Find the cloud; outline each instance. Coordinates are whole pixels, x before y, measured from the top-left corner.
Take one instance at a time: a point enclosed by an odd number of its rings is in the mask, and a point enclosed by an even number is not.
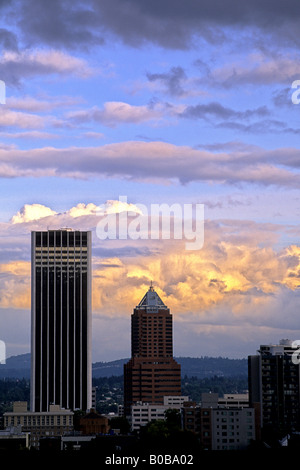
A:
[[[149,121],[157,120],[161,118],[161,110],[144,106],[136,106],[123,102],[106,102],[101,110],[96,106],[88,110],[74,111],[68,114],[69,119],[77,123],[83,123],[92,121],[99,122],[107,126],[113,127],[119,124],[125,124],[132,123],[137,124]]]
[[[59,0],[52,0],[51,5],[46,2],[41,2],[38,0],[30,0],[25,4],[20,4],[16,6],[16,1],[12,1],[12,8],[16,8],[15,12],[17,25],[25,42],[31,45],[34,44],[42,43],[54,48],[61,48],[86,49],[94,45],[102,45],[104,42],[101,29],[101,20],[95,13],[93,6],[93,1],[89,0],[84,3],[78,0],[74,1],[68,0],[62,2]]]
[[[26,261],[19,261],[21,260],[7,263],[0,263],[0,304],[1,308],[17,308],[26,309],[30,308],[30,262]]]
[[[13,51],[17,51],[18,49],[18,42],[17,37],[15,34],[8,30],[4,28],[0,28],[0,43],[4,49]]]
[[[186,81],[186,76],[185,72],[183,68],[179,66],[171,68],[170,72],[164,73],[147,73],[147,77],[150,82],[157,81],[161,82],[165,85],[167,89],[170,94],[176,96],[182,96],[185,92],[182,83]]]
[[[64,52],[55,50],[43,50],[26,50],[19,52],[5,51],[0,58],[1,78],[5,81],[7,85],[11,85],[15,86],[20,84],[23,80],[37,76],[48,76],[52,74],[63,76],[74,75],[82,78],[86,78],[90,76],[92,72],[85,61],[70,55]]]
[[[29,140],[36,139],[54,139],[58,138],[58,134],[52,134],[48,132],[32,131],[27,131],[25,132],[0,132],[0,137],[12,139],[31,139]]]
[[[179,115],[184,118],[195,119],[213,119],[218,118],[224,120],[232,119],[247,120],[253,117],[262,116],[268,116],[270,113],[266,106],[262,106],[258,108],[254,109],[249,109],[241,111],[234,110],[230,108],[226,107],[221,104],[217,102],[213,102],[206,104],[200,104],[187,106],[184,111]]]
[[[46,122],[44,117],[39,115],[22,112],[11,111],[7,106],[1,106],[0,111],[0,125],[3,127],[17,127],[25,129],[39,128],[44,127]]]
[[[282,53],[278,53],[270,57],[263,53],[253,53],[247,57],[246,61],[244,56],[241,61],[236,63],[227,63],[218,68],[210,71],[209,79],[219,86],[223,86],[227,88],[232,88],[249,84],[257,86],[292,83],[293,80],[299,77],[300,71],[299,58],[292,55],[282,55]]]
[[[274,305],[274,298],[284,290],[296,293],[300,285],[300,248],[292,245],[279,250],[274,248],[283,229],[281,225],[254,223],[246,220],[242,221],[235,220],[205,221],[205,242],[202,249],[191,252],[184,250],[184,240],[108,240],[104,241],[97,238],[95,231],[98,219],[96,205],[91,203],[78,205],[60,214],[40,204],[29,206],[17,214],[18,219],[13,218],[10,223],[1,229],[2,237],[15,233],[11,243],[16,247],[27,243],[28,256],[30,251],[30,230],[45,229],[56,226],[63,221],[70,227],[88,227],[93,230],[93,312],[108,315],[122,315],[131,311],[135,303],[139,301],[152,279],[159,293],[179,319],[191,315],[200,322],[217,323],[222,310],[228,313],[222,317],[222,321],[236,322],[237,317],[249,321],[271,322],[270,314],[263,318],[263,311],[271,312],[270,305]],[[0,263],[0,306],[5,307],[29,307],[30,291],[30,260],[13,259]],[[105,257],[103,252],[97,255],[99,247],[111,249],[111,253],[119,251],[122,246],[137,248],[134,256],[125,255]],[[107,201],[108,212],[132,209],[132,205],[119,207],[118,201]],[[143,254],[142,247],[148,247],[148,252]],[[25,224],[27,235],[23,236]],[[21,294],[14,297],[17,292]]]
[[[33,129],[29,132],[1,132],[2,137],[11,138],[58,138],[60,134],[56,134],[45,131],[41,133],[40,128],[51,127],[57,129],[62,127],[64,128],[71,127],[70,122],[50,114],[45,113],[56,108],[69,108],[80,102],[79,98],[74,98],[66,96],[47,98],[49,99],[40,99],[29,96],[25,96],[17,98],[12,96],[8,98],[4,106],[0,106],[0,126],[10,128]]]
[[[296,128],[288,127],[285,122],[273,119],[264,119],[256,122],[245,124],[240,122],[227,120],[227,121],[219,122],[215,127],[221,128],[239,131],[239,132],[250,133],[256,135],[269,133],[272,134],[280,134],[278,133],[286,134],[290,133],[296,135],[300,133],[300,129]]]
[[[57,213],[51,209],[50,208],[40,204],[36,204],[28,205],[30,204],[25,204],[17,214],[12,217],[11,222],[14,224],[25,223],[42,218],[54,215]]]
[[[56,225],[60,219],[65,222],[67,219],[71,226],[74,219],[82,217],[90,217],[92,221],[99,220],[99,217],[109,214],[117,214],[123,212],[133,212],[138,214],[142,213],[140,208],[136,204],[128,203],[126,197],[123,201],[121,197],[119,200],[108,200],[103,204],[97,206],[93,203],[79,203],[68,210],[64,212],[59,213],[44,205],[36,203],[32,204],[26,204],[11,218],[10,222],[13,224],[26,224],[37,221],[41,221],[41,219],[47,218],[46,225],[51,224],[53,221]]]
[[[105,204],[98,207],[97,213],[98,215],[107,214],[115,214],[123,212],[132,212],[138,214],[142,214],[142,212],[140,208],[136,205],[132,203],[128,203],[126,198],[121,198],[121,196],[119,200],[108,200]]]
[[[93,215],[97,214],[98,209],[96,205],[91,203],[88,204],[80,203],[78,205],[72,208],[67,212],[70,216],[74,218],[89,215]]]
[[[297,314],[300,304],[300,248],[292,244],[278,249],[278,241],[282,233],[291,229],[280,225],[254,222],[247,220],[205,220],[205,242],[202,249],[191,252],[184,250],[184,240],[99,240],[96,235],[96,225],[99,218],[99,209],[105,208],[106,214],[136,208],[130,203],[123,205],[119,201],[109,200],[103,205],[80,203],[60,213],[40,204],[28,205],[20,210],[9,223],[0,224],[0,252],[5,249],[5,258],[1,256],[0,271],[0,308],[30,310],[30,231],[65,226],[82,229],[90,229],[93,233],[93,317],[96,324],[113,319],[116,325],[128,320],[128,328],[133,307],[141,300],[152,280],[157,291],[173,313],[176,332],[182,330],[183,337],[177,339],[177,349],[187,351],[183,338],[190,337],[192,351],[196,351],[196,338],[203,336],[203,340],[217,341],[223,332],[228,349],[230,343],[241,351],[241,341],[249,348],[259,339],[268,338],[272,335],[279,340],[283,333],[299,332]]]
[[[57,96],[59,97],[46,96],[39,98],[26,95],[21,97],[11,96],[7,97],[6,106],[11,110],[25,111],[30,113],[43,112],[51,110],[55,108],[68,107],[76,105],[82,101],[79,97],[67,96]]]
[[[268,186],[273,185],[289,188],[299,188],[300,184],[299,165],[299,150],[295,148],[279,148],[275,150],[265,150],[259,147],[243,151],[229,152],[215,152],[161,142],[148,142],[130,141],[88,148],[72,147],[62,149],[50,147],[22,150],[14,148],[0,149],[0,176],[4,178],[21,177],[51,177],[84,178],[99,177],[128,179],[138,181],[155,181],[163,184],[177,182],[184,184],[194,181],[199,181],[220,184],[239,184],[243,183],[264,185]]]
[[[37,0],[28,0],[25,5],[16,1],[10,1],[6,8],[11,22],[14,18],[15,26],[19,31],[23,42],[30,45],[43,44],[56,48],[87,49],[104,43],[117,37],[127,44],[136,47],[149,43],[153,43],[166,48],[183,50],[193,46],[199,37],[212,44],[219,44],[230,41],[236,42],[236,47],[240,46],[240,40],[232,31],[241,31],[243,35],[250,36],[252,31],[252,40],[264,31],[269,36],[269,40],[286,46],[299,45],[300,38],[298,24],[298,0],[286,0],[283,5],[282,0],[276,0],[271,3],[267,0],[255,0],[250,3],[244,2],[236,6],[236,0],[229,0],[221,4],[207,0],[187,0],[183,3],[179,0],[165,0],[162,5],[158,0],[150,2],[143,0],[104,0],[100,1],[88,0],[86,2],[66,0],[62,2],[54,0],[50,3]],[[13,32],[6,32],[5,40],[9,42],[10,46],[14,46],[14,38],[7,35]]]
[[[134,0],[127,0],[126,4],[119,0],[107,1],[93,2],[95,13],[101,20],[101,24],[109,31],[122,38],[125,43],[136,46],[144,42],[151,42],[167,48],[185,49],[192,46],[196,38],[201,37],[213,44],[219,44],[226,40],[230,41],[236,36],[230,35],[229,28],[244,31],[251,28],[258,34],[262,30],[267,31],[275,41],[283,38],[290,44],[299,44],[299,30],[297,30],[297,19],[298,5],[296,0],[288,0],[284,5],[278,0],[271,4],[266,0],[261,1],[255,0],[250,3],[244,2],[237,8],[235,0],[229,0],[221,4],[207,0],[203,0],[196,2],[189,0],[183,3],[179,0],[167,0],[162,4],[158,1],[151,2]]]

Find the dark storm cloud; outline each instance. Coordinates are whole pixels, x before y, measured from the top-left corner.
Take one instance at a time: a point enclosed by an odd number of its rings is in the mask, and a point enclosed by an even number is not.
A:
[[[55,48],[61,47],[70,48],[84,47],[95,44],[102,44],[104,41],[99,31],[99,20],[89,6],[90,2],[85,2],[65,0],[51,0],[51,2],[36,0],[26,0],[26,2],[21,2],[19,7],[15,11],[16,24],[19,26],[24,43],[31,46],[37,45],[37,40],[41,42]]]
[[[219,42],[224,39],[223,27],[231,27],[244,28],[249,26],[268,31],[272,33],[284,35],[286,39],[299,43],[300,37],[297,19],[300,12],[300,6],[298,0],[288,0],[284,2],[280,0],[253,0],[249,2],[234,0],[226,0],[222,2],[207,0],[166,0],[162,1],[158,0],[104,0],[100,2],[94,0],[94,4],[103,24],[123,38],[127,42],[131,42],[138,46],[138,41],[145,39],[159,44],[165,47],[184,48],[188,46],[195,35],[203,36],[208,42]]]
[[[137,47],[146,42],[156,43],[164,47],[182,49],[189,47],[195,37],[199,36],[212,43],[219,43],[234,36],[225,31],[228,27],[245,31],[248,27],[263,31],[281,41],[281,45],[288,43],[300,44],[300,31],[298,25],[300,5],[298,0],[253,0],[249,2],[234,0],[215,1],[211,0],[150,0],[86,0],[85,2],[77,0],[52,0],[48,2],[40,0],[27,0],[21,3],[16,0],[11,2],[3,2],[3,5],[11,5],[16,24],[20,27],[24,43],[29,45],[41,43],[57,47],[81,47],[101,43],[111,33],[119,37],[126,43]]]

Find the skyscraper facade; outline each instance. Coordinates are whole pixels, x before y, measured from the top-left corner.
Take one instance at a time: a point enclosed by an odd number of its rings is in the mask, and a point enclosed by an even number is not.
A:
[[[124,365],[124,407],[125,415],[129,415],[131,405],[137,402],[145,402],[155,404],[163,404],[164,400],[164,396],[181,395],[181,366],[173,359],[173,333],[172,316],[168,308],[151,285],[149,289],[140,302],[134,310],[131,319],[131,359],[128,363]]]
[[[69,229],[41,231],[32,232],[31,239],[32,258],[31,269],[31,385],[31,411],[48,411],[51,404],[59,405],[64,408],[73,410],[77,409],[88,410],[91,405],[91,232],[75,231]]]

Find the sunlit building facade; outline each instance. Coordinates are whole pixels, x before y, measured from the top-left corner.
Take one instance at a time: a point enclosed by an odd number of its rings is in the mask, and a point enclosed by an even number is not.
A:
[[[131,359],[128,363],[124,365],[124,409],[125,415],[130,415],[130,405],[139,402],[144,402],[154,404],[164,404],[164,396],[177,396],[181,395],[181,366],[173,359],[173,331],[172,316],[168,308],[151,285],[149,289],[141,301],[134,310],[131,319]]]

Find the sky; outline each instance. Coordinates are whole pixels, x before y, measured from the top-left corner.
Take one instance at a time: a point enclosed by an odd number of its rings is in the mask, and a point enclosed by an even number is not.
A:
[[[0,338],[5,343],[7,357],[30,352],[30,231],[66,227],[92,231],[93,301],[92,362],[130,357],[130,324],[132,312],[152,283],[173,316],[174,356],[243,358],[255,353],[261,344],[278,343],[282,338],[300,339],[300,249],[299,245],[300,181],[300,33],[299,25],[300,7],[298,0],[254,0],[250,2],[206,0],[71,0],[0,0],[0,77],[5,87],[5,103],[0,104]],[[195,208],[202,207],[202,222],[197,229],[203,238],[201,245],[188,250],[185,237],[163,237],[163,228],[156,239],[142,232],[143,222],[152,220],[152,206],[163,204],[169,207],[193,207],[194,224],[198,221]],[[101,237],[101,221],[107,221],[108,213],[119,223],[121,214],[133,222],[131,236]],[[177,212],[173,220],[182,220]]]

